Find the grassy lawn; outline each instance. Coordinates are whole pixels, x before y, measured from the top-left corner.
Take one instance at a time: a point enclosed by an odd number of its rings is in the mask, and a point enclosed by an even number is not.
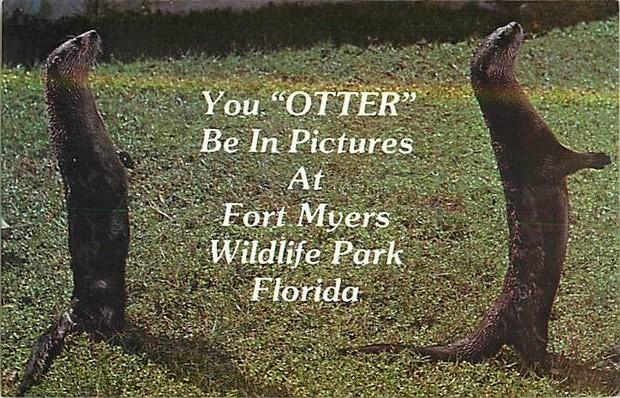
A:
[[[32,395],[169,396],[238,395],[486,395],[493,396],[610,395],[620,387],[619,367],[606,358],[620,340],[617,137],[618,129],[618,22],[602,21],[556,30],[523,43],[517,73],[537,108],[562,143],[576,150],[604,151],[614,156],[614,166],[600,172],[584,171],[569,178],[572,210],[569,251],[550,327],[549,350],[561,356],[547,377],[523,371],[513,350],[505,349],[496,359],[480,364],[430,363],[412,353],[371,356],[338,355],[337,348],[381,342],[436,343],[448,341],[471,331],[499,292],[507,264],[507,234],[503,196],[488,134],[468,81],[469,56],[479,39],[452,44],[428,43],[396,48],[388,46],[355,47],[320,44],[308,49],[216,57],[190,57],[177,60],[101,64],[91,82],[110,133],[118,146],[130,152],[138,166],[130,175],[132,244],[127,268],[130,330],[138,349],[88,342],[84,336],[72,336],[42,383],[32,389]],[[2,242],[2,395],[11,395],[34,341],[68,305],[72,287],[67,244],[67,225],[61,183],[47,138],[41,69],[4,68],[2,99],[2,212],[14,229],[10,240]],[[199,153],[203,128],[222,128],[227,135],[246,136],[252,126],[283,138],[293,128],[319,129],[324,136],[413,138],[414,155],[212,154]],[[210,239],[306,240],[330,254],[335,240],[347,239],[362,247],[384,247],[393,239],[404,252],[403,266],[330,265],[327,255],[319,265],[302,267],[212,264]],[[396,117],[291,117],[269,99],[272,92],[297,90],[415,91],[419,97]],[[224,202],[243,202],[248,209],[288,208],[295,214],[302,202],[326,202],[345,211],[389,211],[391,224],[386,228],[338,229],[332,233],[318,227],[247,228],[221,226]],[[288,283],[300,285],[338,278],[363,290],[360,303],[275,303],[269,300],[250,302],[255,276],[281,277]],[[225,90],[234,98],[260,98],[266,115],[246,117],[208,116],[201,90]],[[286,191],[287,183],[300,166],[326,172],[323,191]]]

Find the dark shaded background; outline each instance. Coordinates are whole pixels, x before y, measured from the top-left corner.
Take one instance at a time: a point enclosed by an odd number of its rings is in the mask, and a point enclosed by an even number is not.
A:
[[[614,1],[596,1],[484,2],[469,1],[460,3],[450,2],[365,2],[269,5],[260,9],[242,11],[218,10],[182,15],[133,12],[120,13],[99,9],[89,10],[86,16],[64,18],[57,21],[38,19],[17,12],[9,16],[3,16],[3,63],[10,65],[20,64],[29,65],[42,61],[51,50],[69,37],[90,29],[97,29],[104,39],[104,62],[112,58],[127,62],[137,58],[158,58],[200,53],[219,54],[257,50],[269,51],[287,47],[296,48],[310,46],[318,42],[330,42],[337,46],[346,43],[362,46],[377,43],[390,43],[398,46],[422,40],[435,41],[458,41],[473,35],[486,35],[496,27],[514,20],[518,20],[529,34],[540,34],[554,27],[571,25],[579,22],[605,18],[618,13],[618,3]]]

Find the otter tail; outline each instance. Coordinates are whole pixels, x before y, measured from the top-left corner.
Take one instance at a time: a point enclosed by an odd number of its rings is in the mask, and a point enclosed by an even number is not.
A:
[[[464,361],[473,363],[477,363],[495,355],[500,349],[504,343],[503,339],[493,331],[480,328],[470,335],[453,343],[446,345],[429,346],[425,347],[415,347],[414,352],[434,360],[441,361]]]
[[[494,307],[481,322],[478,328],[470,335],[453,343],[445,345],[425,346],[418,346],[406,344],[377,344],[365,346],[346,351],[352,353],[363,353],[374,354],[386,352],[395,353],[408,350],[429,358],[434,361],[463,361],[475,363],[480,362],[487,358],[491,357],[497,353],[506,341],[505,334],[504,322],[502,322],[501,311],[497,311],[497,307]]]
[[[70,335],[78,331],[78,324],[72,320],[73,312],[69,311],[63,314],[36,342],[32,349],[32,355],[26,367],[22,381],[16,393],[17,396],[23,396],[28,390],[50,366],[54,358],[61,352],[65,338]]]

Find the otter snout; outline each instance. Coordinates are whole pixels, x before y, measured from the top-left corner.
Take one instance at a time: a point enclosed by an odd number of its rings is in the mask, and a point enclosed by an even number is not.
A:
[[[91,30],[77,36],[73,39],[76,43],[81,44],[86,44],[99,43],[100,41],[100,37],[96,31],[95,30]]]
[[[522,26],[518,23],[513,21],[506,25],[497,29],[495,32],[495,36],[498,41],[503,41],[511,39],[516,36],[523,37],[523,30]]]
[[[504,29],[507,31],[515,31],[515,29],[519,31],[519,32],[523,32],[523,30],[522,26],[518,23],[514,21],[513,21],[501,28],[499,29]]]
[[[524,34],[522,26],[516,22],[511,22],[508,24],[498,28],[488,35],[475,51],[470,64],[472,83],[488,82],[492,81],[496,83],[501,81],[514,80],[514,75],[513,68],[517,53],[523,41]]]

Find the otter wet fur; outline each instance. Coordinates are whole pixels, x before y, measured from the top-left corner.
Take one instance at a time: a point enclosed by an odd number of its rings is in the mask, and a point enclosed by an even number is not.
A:
[[[509,252],[510,264],[501,294],[472,334],[453,343],[443,346],[418,347],[404,344],[378,344],[359,348],[351,351],[365,353],[394,352],[412,350],[433,360],[478,362],[495,355],[504,344],[514,347],[526,365],[538,369],[545,369],[549,366],[546,349],[548,338],[548,322],[561,275],[567,247],[569,201],[565,176],[585,168],[601,169],[611,163],[610,157],[601,153],[576,153],[561,145],[529,101],[515,76],[514,66],[518,50],[523,40],[523,29],[518,23],[512,22],[490,34],[476,50],[471,61],[471,83],[489,131],[505,195],[509,234]]]
[[[101,116],[97,109],[95,98],[88,85],[89,73],[100,50],[100,37],[92,30],[63,43],[50,54],[45,65],[45,91],[49,120],[49,134],[50,142],[57,159],[64,187],[68,218],[69,246],[74,285],[71,309],[61,316],[35,344],[17,395],[22,395],[49,366],[62,347],[64,339],[70,334],[85,331],[93,339],[108,339],[124,328],[126,299],[125,282],[125,268],[129,245],[129,227],[127,189],[127,178],[123,163],[131,167],[133,163],[127,154],[117,150],[107,133]]]

